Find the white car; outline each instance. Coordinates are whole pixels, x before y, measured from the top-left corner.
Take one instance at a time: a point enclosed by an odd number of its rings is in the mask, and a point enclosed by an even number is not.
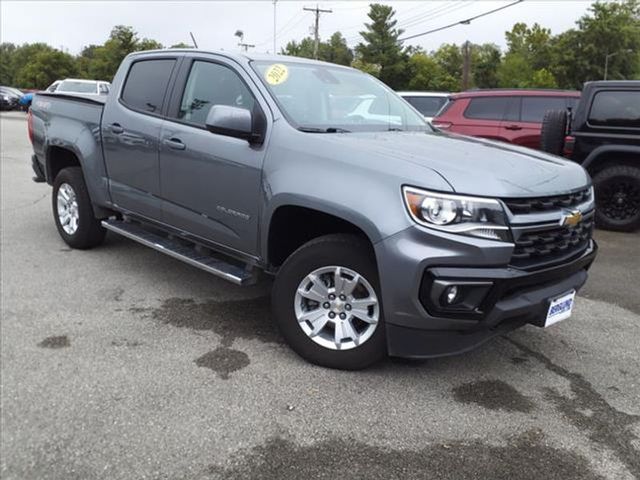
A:
[[[431,92],[409,91],[396,92],[407,101],[424,116],[426,120],[430,122],[442,109],[449,101],[451,94],[447,92]]]
[[[58,80],[51,84],[46,90],[47,92],[70,93],[77,93],[87,95],[105,95],[109,93],[110,87],[110,83],[105,81],[78,79],[70,79]]]

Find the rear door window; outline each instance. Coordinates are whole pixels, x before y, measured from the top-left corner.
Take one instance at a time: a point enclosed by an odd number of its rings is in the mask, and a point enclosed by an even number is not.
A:
[[[471,98],[469,104],[464,113],[464,117],[471,119],[479,119],[501,121],[504,117],[509,101],[509,97],[480,97],[478,98]]]
[[[129,71],[121,96],[122,101],[128,106],[134,109],[150,113],[160,114],[162,109],[163,101],[173,68],[176,62],[176,59],[158,59],[156,60],[144,60],[133,63]]]
[[[178,114],[178,119],[204,126],[209,110],[215,105],[224,105],[253,110],[255,100],[247,87],[235,71],[224,65],[203,61],[194,61],[186,83]]]
[[[611,127],[625,127],[640,128],[640,91],[602,91],[595,94],[588,118],[588,123],[594,126]]]
[[[525,96],[522,97],[521,120],[523,122],[536,123],[542,123],[545,113],[550,110],[566,110],[567,104],[565,97],[545,97]]]

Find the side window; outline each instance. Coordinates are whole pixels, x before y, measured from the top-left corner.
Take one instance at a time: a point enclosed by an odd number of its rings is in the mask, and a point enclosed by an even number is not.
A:
[[[565,97],[540,97],[526,96],[523,97],[522,106],[521,121],[523,122],[542,123],[545,113],[549,110],[566,110],[566,101]]]
[[[172,70],[176,62],[176,59],[160,59],[156,60],[144,60],[133,63],[129,71],[122,93],[121,99],[126,105],[139,110],[152,113],[160,113],[163,101]]]
[[[589,124],[596,126],[611,126],[640,128],[640,91],[600,91],[595,96],[589,114],[588,120]]]
[[[254,105],[254,98],[237,73],[224,65],[202,61],[195,61],[192,65],[182,98],[177,118],[193,123],[204,125],[210,109],[215,105],[233,106],[252,110]]]
[[[503,119],[509,101],[509,97],[481,97],[479,98],[472,98],[464,113],[464,117],[472,119],[482,119],[499,121]]]

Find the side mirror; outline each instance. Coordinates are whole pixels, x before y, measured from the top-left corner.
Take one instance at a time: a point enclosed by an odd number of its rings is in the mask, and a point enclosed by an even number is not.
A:
[[[246,109],[232,106],[220,105],[214,105],[210,110],[207,116],[205,124],[207,129],[212,133],[239,138],[251,141],[253,132],[252,121],[252,115],[250,111]]]

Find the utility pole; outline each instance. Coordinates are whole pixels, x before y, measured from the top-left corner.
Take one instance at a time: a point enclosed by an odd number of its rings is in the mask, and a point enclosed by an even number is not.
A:
[[[463,91],[469,89],[470,62],[470,48],[469,41],[466,41],[463,45],[463,68],[462,89]]]
[[[242,30],[237,30],[234,34],[234,36],[238,37],[239,41],[238,46],[246,52],[247,52],[249,48],[254,48],[255,46],[256,45],[244,43],[244,34]]]
[[[319,36],[319,18],[321,13],[332,13],[332,10],[328,9],[320,9],[317,4],[315,8],[310,8],[304,7],[303,10],[308,11],[314,12],[315,16],[314,31],[314,41],[315,39],[314,48],[314,58],[316,59],[318,58]]]
[[[276,4],[277,0],[273,0],[273,54],[275,55],[277,54],[276,49]]]

